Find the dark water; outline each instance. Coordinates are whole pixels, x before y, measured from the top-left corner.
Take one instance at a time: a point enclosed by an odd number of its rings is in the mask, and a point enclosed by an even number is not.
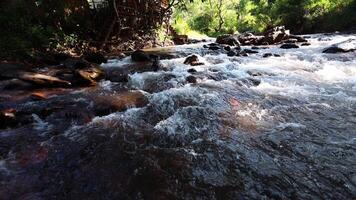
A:
[[[162,60],[163,69],[157,72],[147,71],[132,72],[127,83],[102,82],[95,88],[85,89],[58,94],[41,101],[2,101],[1,106],[6,108],[14,104],[20,112],[32,119],[29,123],[15,128],[0,131],[0,199],[352,199],[356,197],[356,53],[330,55],[321,53],[323,49],[331,44],[350,39],[356,39],[356,35],[342,35],[332,36],[314,35],[311,39],[311,46],[290,50],[283,50],[273,46],[248,57],[232,57],[203,50],[202,44],[178,47],[168,50],[181,58]],[[114,71],[131,64],[129,57],[122,60],[112,60],[103,67]],[[184,56],[196,53],[205,65],[192,67],[183,64]],[[192,75],[198,80],[195,84],[187,83],[186,78]],[[264,53],[278,54],[282,57],[261,58]],[[192,68],[196,70],[193,74],[186,71]]]

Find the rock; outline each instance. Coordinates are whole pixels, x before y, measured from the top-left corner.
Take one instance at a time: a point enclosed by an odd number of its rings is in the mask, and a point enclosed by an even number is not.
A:
[[[183,45],[188,43],[188,36],[186,35],[176,35],[173,39],[174,44],[177,45]]]
[[[262,56],[265,58],[272,57],[274,55],[271,53],[266,53]]]
[[[151,60],[150,56],[148,54],[141,50],[137,50],[135,51],[131,54],[131,58],[133,62],[150,62]]]
[[[20,74],[19,74],[18,78],[24,81],[26,81],[38,86],[45,87],[66,87],[72,85],[71,82],[57,78],[57,77],[50,76],[42,74],[28,72],[24,72]]]
[[[99,52],[89,52],[91,53],[87,53],[84,55],[84,59],[89,62],[99,64],[99,65],[103,63],[106,63],[107,61],[107,60],[103,54]]]
[[[209,50],[214,50],[215,51],[216,50],[220,50],[222,48],[218,46],[211,46],[210,45]]]
[[[227,35],[222,35],[218,37],[217,36],[216,43],[220,44],[224,44],[232,46],[240,46],[240,43],[237,35],[233,35],[225,34]]]
[[[246,53],[252,54],[256,54],[260,52],[256,51],[248,49],[247,49],[242,50]]]
[[[187,57],[184,62],[185,65],[189,65],[193,66],[204,65],[204,63],[200,62],[199,63],[199,59],[198,56],[194,55],[190,55],[192,56]]]
[[[299,48],[299,46],[295,44],[284,44],[280,46],[280,48],[285,49]]]
[[[186,79],[187,82],[190,83],[194,84],[197,83],[197,78],[193,76],[188,76]]]
[[[96,85],[97,82],[105,77],[105,74],[102,68],[98,66],[92,65],[91,66],[83,69],[79,69],[75,71],[73,83],[74,83],[77,85],[86,85],[90,86],[92,85]]]
[[[187,72],[192,73],[192,74],[197,72],[198,71],[193,68],[190,69],[188,69]]]
[[[261,45],[263,41],[264,36],[257,36],[252,33],[248,32],[241,34],[238,36],[238,39],[242,46],[243,45]]]
[[[302,43],[301,46],[310,46],[312,44],[307,42],[306,43]]]
[[[323,53],[333,54],[340,53],[345,53],[349,52],[348,50],[344,50],[344,49],[334,46],[335,47],[330,47],[323,50]]]
[[[290,32],[289,30],[286,30],[284,26],[278,26],[273,28],[272,28],[266,31],[264,34],[265,38],[264,36],[263,41],[269,43],[269,44],[273,44],[280,43],[280,42],[289,38]]]
[[[19,74],[22,73],[27,72],[31,72],[32,70],[31,68],[26,65],[19,63],[10,63],[2,62],[4,63],[0,63],[0,80],[4,80],[9,79],[18,78]]]
[[[304,38],[300,36],[292,35],[290,35],[289,38],[290,39],[296,40],[296,42],[300,43],[304,43],[309,41]]]
[[[354,39],[350,39],[333,45],[332,46],[327,48],[323,50],[323,53],[335,54],[336,53],[345,53],[352,52],[356,51],[356,40]]]
[[[70,58],[72,57],[68,54],[66,53],[53,53],[51,54],[54,58],[54,59],[61,63]]]
[[[2,81],[0,81],[0,90],[29,90],[34,88],[34,85],[28,82],[15,78],[13,79]]]
[[[256,50],[260,49],[260,48],[256,46],[252,46],[254,47],[251,47],[251,49]]]
[[[224,50],[229,51],[231,51],[232,50],[230,46],[226,46],[225,45]]]
[[[164,68],[162,62],[161,64],[159,56],[151,56],[152,60],[153,58],[152,69],[153,71],[157,71]]]
[[[283,43],[296,43],[299,41],[296,39],[291,39],[293,38],[286,40],[283,41]]]
[[[117,93],[119,94],[111,95],[92,95],[91,98],[93,99],[94,105],[94,110],[95,114],[100,116],[107,115],[114,112],[121,112],[134,107],[138,108],[146,106],[149,102],[147,97],[141,92],[137,91],[124,91],[122,92]]]
[[[66,60],[65,59],[64,63],[63,63],[66,68],[70,70],[82,69],[92,66],[90,65],[92,64],[87,61],[81,59],[75,58],[70,58]]]
[[[233,51],[229,51],[227,54],[227,56],[232,57],[237,55],[237,53],[236,52],[232,50]]]
[[[276,57],[281,57],[281,55],[277,54],[273,54],[275,58]]]

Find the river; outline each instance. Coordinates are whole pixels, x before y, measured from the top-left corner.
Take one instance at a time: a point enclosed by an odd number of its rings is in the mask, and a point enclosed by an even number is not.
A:
[[[74,90],[67,94],[52,96],[52,103],[26,102],[23,107],[34,109],[50,105],[64,104],[75,112],[71,115],[63,114],[51,115],[45,118],[33,113],[33,124],[15,129],[0,130],[1,147],[0,168],[0,199],[352,199],[356,197],[356,52],[337,54],[323,54],[322,50],[333,44],[356,39],[356,35],[307,35],[310,45],[295,49],[282,49],[277,46],[257,49],[258,53],[243,57],[231,57],[205,49],[202,44],[186,45],[149,51],[174,55],[172,59],[162,59],[159,71],[136,71],[130,74],[127,83],[103,81],[95,88]],[[135,104],[117,112],[104,111],[86,120],[86,115],[82,110],[86,108],[95,109],[98,97],[102,103],[110,97],[133,91],[143,96],[147,102],[139,106]],[[128,56],[122,59],[112,59],[101,67],[115,71],[133,64]],[[183,64],[186,56],[196,54],[204,65],[190,66]],[[120,103],[139,99],[134,95],[123,96],[118,100],[107,100],[111,104]],[[189,84],[186,80],[188,76],[194,76],[196,81]],[[270,57],[262,57],[267,53],[272,53]]]

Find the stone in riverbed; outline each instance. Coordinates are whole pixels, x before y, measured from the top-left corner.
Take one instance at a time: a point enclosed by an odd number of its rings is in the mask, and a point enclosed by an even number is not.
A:
[[[292,44],[284,44],[279,47],[283,49],[288,49],[299,48],[299,46],[295,44],[294,44],[290,43]]]
[[[188,69],[187,72],[192,73],[196,73],[198,71],[193,68],[190,69]]]
[[[240,43],[237,35],[233,35],[227,34],[226,35],[222,35],[218,37],[217,36],[216,43],[220,44],[224,44],[232,46],[240,46]]]
[[[190,55],[192,56],[189,56],[185,59],[184,64],[187,65],[196,66],[201,65],[205,65],[203,64],[205,63],[199,62],[199,60],[198,56],[194,55]]]
[[[356,51],[356,40],[354,39],[350,39],[333,45],[332,46],[327,48],[323,50],[323,53],[335,54],[338,53],[345,53],[352,52]]]
[[[147,97],[142,93],[138,91],[125,91],[123,92],[118,93],[120,94],[112,95],[93,95],[91,98],[93,99],[94,105],[94,110],[95,114],[100,116],[109,114],[115,112],[121,112],[134,107],[138,108],[146,106],[149,102]]]
[[[188,76],[186,79],[187,82],[190,83],[194,84],[197,83],[197,78],[193,76]]]
[[[229,51],[227,54],[227,56],[232,57],[237,55],[237,53],[236,52],[232,50],[233,51]]]
[[[152,61],[149,55],[143,51],[141,50],[137,50],[135,51],[131,54],[131,58],[133,62],[148,62]]]
[[[103,63],[106,63],[107,61],[107,60],[103,54],[99,52],[89,52],[84,55],[84,59],[89,62],[99,64],[99,65]]]
[[[301,46],[310,46],[312,44],[307,42],[306,43],[302,43]]]

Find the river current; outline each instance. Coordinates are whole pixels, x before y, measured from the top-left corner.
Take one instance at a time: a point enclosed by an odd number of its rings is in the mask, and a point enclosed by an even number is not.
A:
[[[42,138],[36,147],[45,151],[46,162],[21,168],[11,152],[0,162],[1,186],[0,193],[13,197],[20,191],[22,199],[248,199],[356,199],[356,52],[337,54],[321,53],[325,48],[344,41],[356,40],[356,35],[306,35],[311,45],[295,49],[282,49],[274,45],[258,49],[247,57],[232,57],[205,49],[202,44],[186,45],[149,51],[154,53],[175,55],[168,59],[161,60],[161,68],[157,71],[136,71],[130,74],[127,83],[103,81],[94,89],[80,89],[69,94],[78,102],[87,102],[86,106],[94,106],[80,95],[96,93],[100,96],[118,95],[123,91],[134,91],[143,94],[149,103],[139,107],[134,106],[119,112],[104,113],[87,123],[68,122],[68,126],[57,127],[59,121],[36,118],[33,126],[25,131],[35,132]],[[101,67],[107,70],[116,70],[132,65],[130,57],[120,59],[112,59]],[[204,65],[190,66],[183,64],[186,56],[196,54]],[[9,130],[0,132],[1,137],[7,138],[6,134],[15,134]],[[186,82],[188,76],[196,77],[196,83]],[[267,53],[272,53],[271,57],[262,57]],[[244,45],[245,50],[252,48]],[[57,134],[51,134],[55,129]]]

